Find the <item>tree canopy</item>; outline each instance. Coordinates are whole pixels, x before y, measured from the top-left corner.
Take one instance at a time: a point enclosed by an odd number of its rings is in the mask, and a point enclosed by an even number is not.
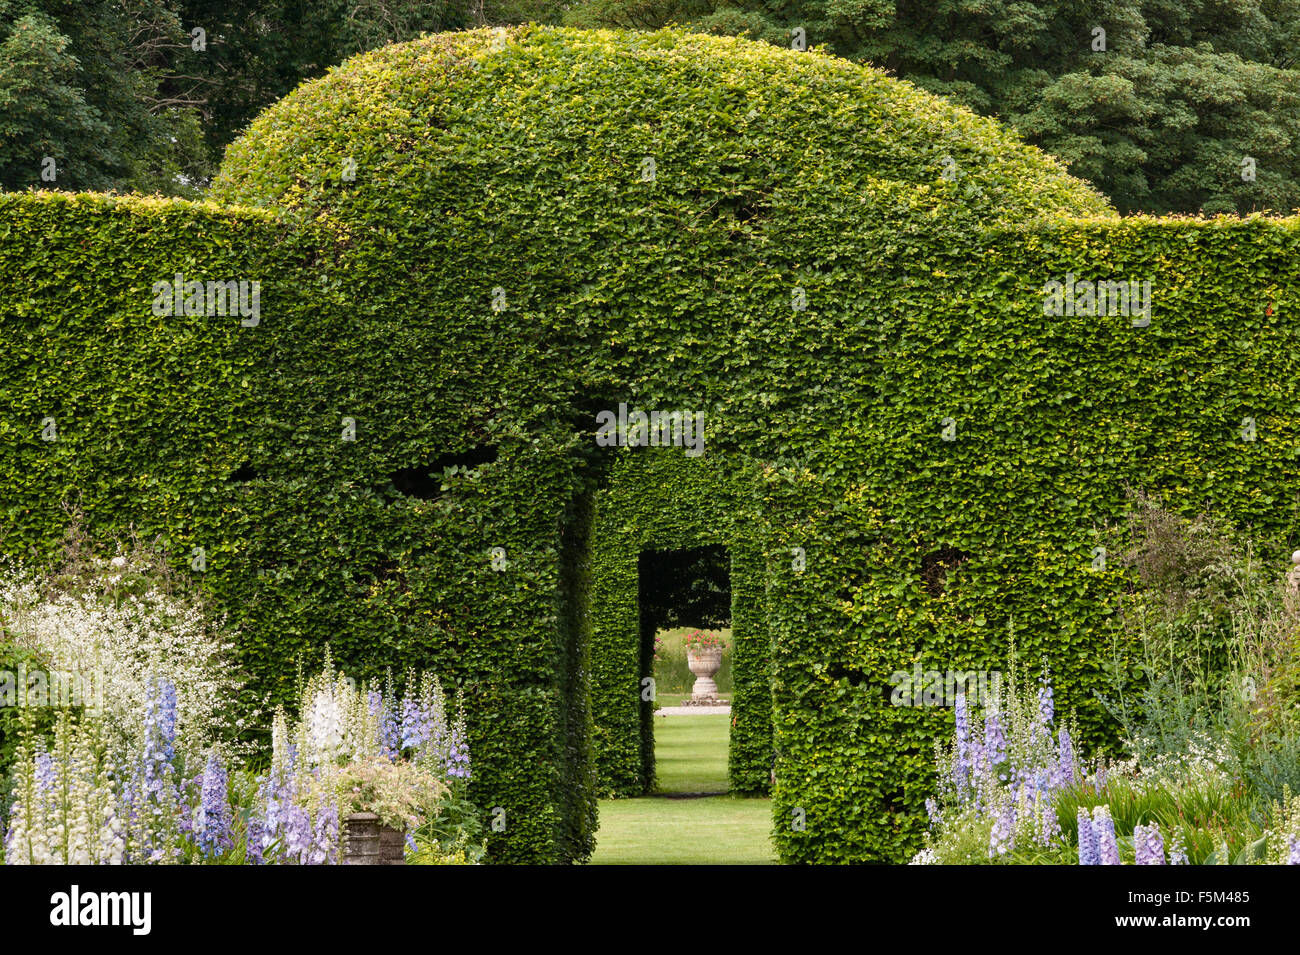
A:
[[[676,22],[699,32],[750,37],[783,46],[818,47],[853,61],[866,62],[1014,127],[1029,141],[1066,161],[1072,174],[1094,183],[1121,211],[1236,213],[1300,208],[1300,73],[1295,52],[1300,41],[1300,0],[1098,0],[889,2],[870,0],[378,0],[0,0],[0,188],[115,189],[195,194],[205,189],[225,149],[261,110],[353,54],[427,33],[530,21],[647,30]]]

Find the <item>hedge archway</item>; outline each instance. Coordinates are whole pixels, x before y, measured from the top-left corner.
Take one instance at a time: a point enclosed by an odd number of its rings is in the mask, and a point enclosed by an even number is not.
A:
[[[638,605],[638,556],[648,550],[675,550],[719,546],[727,548],[730,570],[733,692],[728,775],[732,791],[756,793],[767,791],[772,759],[769,653],[762,598],[765,585],[761,545],[755,534],[758,479],[753,462],[720,454],[696,459],[647,449],[625,449],[596,501],[591,544],[592,568],[591,686],[598,778],[602,793],[636,796],[650,789],[653,760],[653,704],[647,697],[643,680],[649,673]]]
[[[0,302],[13,346],[0,356],[0,432],[15,451],[3,464],[8,553],[48,552],[60,538],[64,501],[80,497],[91,530],[110,536],[132,523],[170,538],[178,563],[204,548],[206,586],[237,623],[255,690],[287,699],[297,659],[317,660],[327,646],[358,677],[413,665],[443,673],[466,693],[478,802],[504,810],[505,828],[490,837],[494,860],[559,862],[583,859],[592,848],[597,790],[632,766],[641,727],[627,698],[623,608],[632,547],[724,543],[732,556],[733,626],[751,633],[736,707],[754,720],[733,738],[732,777],[759,787],[776,748],[776,843],[787,862],[898,860],[917,843],[932,744],[952,715],[888,706],[888,674],[933,659],[957,669],[997,668],[1010,628],[1025,651],[1052,663],[1062,708],[1076,708],[1091,739],[1107,732],[1091,703],[1116,575],[1090,571],[1095,524],[1124,510],[1123,486],[1141,482],[1180,509],[1213,505],[1281,541],[1295,524],[1300,437],[1287,388],[1300,371],[1296,316],[1300,240],[1295,220],[1116,220],[1095,192],[1001,127],[871,70],[816,54],[683,33],[625,34],[524,27],[425,38],[357,57],[271,107],[230,150],[212,204],[46,194],[0,196]],[[678,447],[607,449],[595,443],[595,414],[622,404],[705,413],[708,451],[697,460]],[[264,283],[259,323],[152,312],[151,287],[179,273],[198,280],[255,279]],[[1045,287],[1069,282],[1152,281],[1146,326],[1113,311],[1045,315]],[[942,593],[928,586],[924,557],[950,548],[968,556]],[[696,515],[653,506],[677,492],[700,504]],[[44,419],[59,421],[59,442],[41,439]]]
[[[725,514],[700,523],[647,518],[626,534],[611,533],[600,503],[658,496],[661,466],[674,482],[692,471],[679,449],[642,448],[637,456],[663,458],[641,478],[591,445],[594,414],[623,405],[706,413],[709,461],[722,454],[754,474],[762,462],[804,453],[857,388],[850,375],[815,385],[836,348],[872,348],[882,309],[893,311],[891,282],[928,282],[930,249],[969,247],[985,223],[1030,220],[1046,213],[1105,214],[1105,200],[998,126],[868,68],[742,41],[664,31],[646,34],[522,28],[431,37],[360,56],[269,109],[230,150],[214,192],[220,199],[274,207],[347,236],[331,267],[372,326],[406,338],[405,351],[454,366],[470,355],[474,371],[454,375],[456,399],[431,420],[453,434],[467,426],[455,405],[480,406],[487,421],[535,412],[526,427],[570,441],[595,490],[589,604],[594,759],[601,790],[629,794],[643,788],[648,727],[635,681],[631,546],[688,546],[731,537]],[[753,706],[759,680],[739,692],[731,765],[733,785],[751,791],[764,789],[771,770],[767,701]],[[763,634],[765,556],[757,518],[733,547],[736,626]],[[412,440],[410,420],[380,438],[382,446]],[[766,673],[767,654],[742,666]],[[395,391],[409,372],[399,365],[391,374]],[[876,276],[864,284],[860,264],[868,261]]]

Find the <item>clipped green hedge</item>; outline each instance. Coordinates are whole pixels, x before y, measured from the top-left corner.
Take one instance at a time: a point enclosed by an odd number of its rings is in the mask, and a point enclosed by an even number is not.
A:
[[[73,503],[83,510],[88,531],[106,541],[131,529],[164,541],[177,565],[194,570],[195,548],[202,548],[203,569],[195,572],[240,632],[240,661],[251,677],[250,698],[290,701],[299,664],[318,666],[328,645],[348,674],[371,679],[412,667],[435,671],[464,691],[474,766],[473,796],[486,813],[500,806],[506,829],[491,834],[497,860],[561,861],[588,853],[594,822],[580,616],[567,598],[583,590],[582,496],[567,436],[529,432],[526,421],[504,421],[488,434],[434,409],[449,398],[437,382],[460,362],[438,357],[438,330],[417,331],[396,314],[389,323],[359,321],[330,271],[342,237],[260,211],[152,200],[39,194],[0,196],[2,322],[10,345],[0,362],[4,384],[0,432],[13,452],[4,457],[5,551],[37,561],[55,556]],[[260,321],[249,328],[240,317],[154,316],[152,284],[178,273],[201,280],[262,279]],[[443,469],[422,486],[410,475],[477,444],[494,447],[495,461]],[[386,369],[410,353],[423,356],[400,375],[358,373],[357,369]],[[43,422],[53,418],[58,440],[42,439]],[[502,548],[501,570],[494,570],[493,548]]]
[[[947,712],[888,707],[888,675],[921,659],[955,669],[998,668],[1011,631],[1024,658],[1052,663],[1062,709],[1076,709],[1089,742],[1108,734],[1091,702],[1116,574],[1085,572],[1095,523],[1122,510],[1126,482],[1168,492],[1179,507],[1209,501],[1280,536],[1294,515],[1295,444],[1280,396],[1291,375],[1295,224],[1061,220],[1108,214],[1101,197],[1002,128],[860,65],[731,39],[528,28],[427,37],[353,59],[269,109],[230,150],[214,197],[266,210],[99,198],[0,198],[0,317],[21,344],[0,359],[0,427],[20,452],[1,474],[12,552],[53,547],[72,499],[105,536],[133,522],[169,537],[179,562],[205,547],[207,586],[240,629],[254,690],[285,700],[300,657],[311,665],[328,647],[358,677],[416,665],[460,684],[469,713],[477,803],[506,824],[489,835],[495,861],[580,861],[594,843],[596,792],[641,792],[651,781],[635,565],[641,551],[723,544],[730,554],[737,679],[730,765],[733,789],[762,792],[775,754],[777,843],[787,861],[900,860],[915,845],[935,737],[951,724]],[[1043,320],[1042,284],[1067,273],[1161,276],[1152,326],[1133,330],[1124,318]],[[150,315],[149,284],[174,272],[265,279],[261,325]],[[599,449],[594,415],[618,406],[707,412],[707,454],[696,460],[677,448]],[[947,547],[968,555],[937,597],[921,586],[921,560]],[[1260,438],[1247,450],[1214,439],[1256,407]],[[67,422],[67,444],[40,441],[41,418]]]
[[[951,710],[890,706],[888,678],[919,663],[939,671],[1004,670],[1013,638],[1022,664],[1035,676],[1044,662],[1052,671],[1058,713],[1077,715],[1085,747],[1113,741],[1095,694],[1108,688],[1105,668],[1117,630],[1116,601],[1128,582],[1114,559],[1095,567],[1104,526],[1125,513],[1127,489],[1144,489],[1184,514],[1211,511],[1250,531],[1282,576],[1300,515],[1300,423],[1294,410],[1293,384],[1300,375],[1300,220],[1163,220],[1138,218],[1059,223],[989,234],[965,263],[937,260],[928,289],[903,292],[883,318],[872,394],[864,394],[841,431],[805,461],[768,471],[765,511],[773,518],[768,624],[773,636],[778,760],[775,833],[784,859],[803,862],[900,861],[917,848],[933,777],[933,740],[952,729]],[[1141,316],[1044,315],[1045,285],[1073,273],[1078,281],[1151,280],[1151,324],[1140,328]],[[922,575],[924,558],[949,547],[966,555],[935,594]],[[807,572],[796,575],[774,557],[793,545],[807,548]],[[925,348],[908,347],[920,308],[925,308]],[[1132,663],[1121,639],[1117,660]],[[942,439],[948,417],[954,440]]]
[[[643,631],[638,600],[638,556],[646,551],[725,546],[730,560],[733,692],[732,703],[733,724],[729,740],[729,778],[733,792],[766,792],[771,764],[771,700],[768,641],[762,611],[765,569],[749,532],[756,518],[753,491],[757,484],[752,461],[713,454],[691,459],[678,449],[624,449],[595,500],[595,519],[591,541],[591,691],[598,779],[602,794],[636,796],[654,788],[653,703],[642,681],[652,674],[645,641],[654,635]]]
[[[708,456],[733,453],[737,462],[783,455],[824,433],[844,399],[843,383],[820,385],[827,354],[875,304],[852,301],[863,264],[886,254],[907,268],[897,250],[912,242],[970,241],[982,224],[1059,212],[1104,213],[1105,200],[995,124],[859,65],[737,40],[676,33],[582,32],[530,27],[429,37],[360,56],[269,109],[230,150],[213,193],[224,200],[279,207],[296,218],[335,227],[348,237],[335,268],[359,314],[396,336],[437,329],[438,344],[410,341],[406,353],[453,355],[456,371],[436,412],[449,428],[484,429],[529,412],[567,426],[594,487],[609,484],[593,541],[591,686],[598,778],[602,792],[643,792],[652,775],[650,703],[640,701],[635,573],[637,550],[725,543],[732,548],[735,623],[756,637],[763,632],[761,554],[730,528],[739,515],[713,501],[698,515],[670,504],[679,495],[700,500],[680,449],[642,448],[637,455],[667,461],[622,472],[591,444],[595,413],[625,402],[648,409],[700,409],[708,413]],[[771,767],[767,652],[754,638],[738,646],[738,663],[749,675],[737,691],[731,760],[732,786],[750,792],[766,788]],[[728,494],[744,514],[755,490],[731,483]],[[386,368],[394,392],[405,388],[408,366]],[[399,444],[403,432],[396,426],[381,440]],[[629,524],[628,533],[608,531],[611,519]],[[536,507],[544,484],[520,506]]]

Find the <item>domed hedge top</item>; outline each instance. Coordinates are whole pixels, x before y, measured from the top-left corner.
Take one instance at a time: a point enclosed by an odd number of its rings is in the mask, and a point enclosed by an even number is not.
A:
[[[437,172],[491,177],[500,191],[546,189],[564,179],[568,201],[616,214],[629,202],[641,203],[648,182],[684,196],[693,190],[738,196],[750,209],[800,203],[792,188],[832,179],[862,193],[877,179],[911,183],[972,205],[979,212],[1017,219],[1040,213],[1106,214],[1110,207],[1093,189],[1068,176],[1056,160],[1022,143],[1004,127],[877,71],[822,54],[779,49],[766,44],[668,30],[650,33],[523,27],[428,36],[361,55],[304,85],[260,116],[228,152],[214,197],[248,204],[305,207],[363,220],[391,212],[394,192],[417,194],[434,184]],[[461,177],[460,206],[475,186]],[[422,217],[434,222],[448,210],[429,208]]]
[[[270,107],[229,150],[213,195],[220,200],[282,208],[340,235],[324,266],[336,278],[350,321],[332,329],[331,361],[349,380],[348,407],[367,400],[378,416],[423,394],[448,441],[463,431],[456,409],[474,407],[478,422],[514,420],[546,407],[578,407],[637,395],[714,409],[720,427],[817,432],[829,414],[806,401],[807,382],[826,376],[828,341],[868,350],[862,331],[898,305],[902,285],[923,293],[954,251],[978,242],[983,227],[1050,216],[1108,214],[1105,199],[1001,126],[876,71],[832,57],[741,40],[675,32],[592,32],[529,26],[425,37],[358,56]],[[837,388],[842,408],[861,387],[846,373]],[[393,356],[420,356],[422,371],[406,370]],[[357,376],[361,366],[385,366],[384,376]],[[447,374],[433,386],[428,370],[437,366]]]

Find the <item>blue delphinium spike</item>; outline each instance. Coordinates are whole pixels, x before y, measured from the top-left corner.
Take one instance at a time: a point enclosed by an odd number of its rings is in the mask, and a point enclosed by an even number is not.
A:
[[[1097,836],[1094,826],[1087,809],[1081,807],[1077,810],[1078,846],[1078,864],[1083,865],[1095,865],[1100,864]]]

